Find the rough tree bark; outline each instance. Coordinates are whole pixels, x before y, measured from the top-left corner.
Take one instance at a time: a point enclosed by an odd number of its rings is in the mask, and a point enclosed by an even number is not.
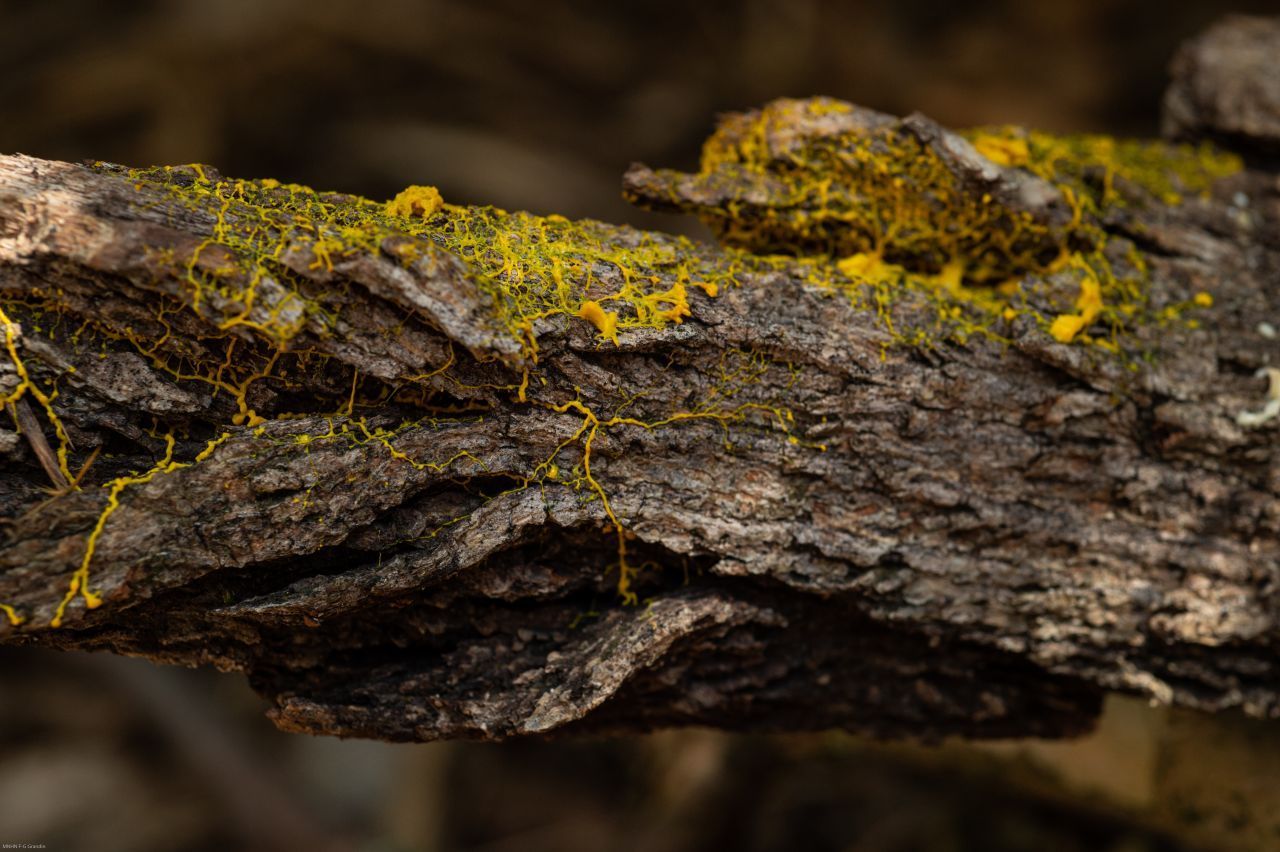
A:
[[[550,315],[514,332],[475,267],[421,236],[385,235],[374,245],[291,237],[288,222],[256,306],[200,302],[189,282],[240,275],[231,232],[244,225],[234,199],[196,204],[122,169],[0,157],[0,305],[8,316],[0,389],[15,418],[0,434],[0,604],[0,642],[118,652],[245,672],[283,729],[404,740],[636,729],[679,723],[762,729],[852,728],[887,735],[1069,735],[1088,729],[1109,689],[1197,708],[1280,716],[1278,422],[1237,416],[1264,408],[1280,307],[1280,115],[1272,58],[1280,52],[1276,22],[1236,18],[1183,49],[1167,101],[1167,133],[1222,141],[1248,156],[1248,169],[1216,181],[1207,196],[1126,208],[1096,221],[1111,249],[1143,259],[1151,314],[1210,292],[1194,323],[1132,320],[1119,352],[1057,340],[1035,316],[1010,312],[997,334],[950,334],[924,345],[900,341],[889,329],[932,324],[938,300],[906,297],[882,312],[814,282],[813,260],[763,259],[627,229],[592,226],[601,244],[623,250],[642,244],[704,270],[732,269],[733,286],[688,290],[685,321],[610,331],[605,312]],[[849,113],[920,141],[952,169],[962,190],[1058,227],[1066,209],[1047,183],[981,159],[932,122]],[[770,188],[634,169],[625,186],[636,199],[736,223],[770,206]],[[1019,290],[1030,304],[1069,304],[1080,281],[1067,273],[1024,271]],[[183,363],[266,364],[238,386],[183,374]],[[773,128],[768,144],[784,146],[844,130],[839,117]],[[296,320],[286,347],[271,337],[290,308],[283,281],[323,309]],[[641,605],[619,601],[617,518]],[[173,169],[168,178],[179,187],[219,180],[210,170]],[[655,269],[655,293],[679,285],[674,261]],[[582,288],[618,286],[605,268]],[[339,213],[357,199],[324,197]]]

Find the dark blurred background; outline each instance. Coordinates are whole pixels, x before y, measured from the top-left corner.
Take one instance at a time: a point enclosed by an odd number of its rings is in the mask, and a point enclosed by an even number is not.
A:
[[[140,0],[130,3],[0,0],[0,152],[141,165],[203,161],[237,177],[267,177],[384,198],[410,183],[437,184],[448,199],[685,230],[689,224],[632,211],[618,199],[619,175],[631,160],[691,169],[718,112],[756,106],[773,97],[827,94],[898,114],[920,110],[952,126],[1015,122],[1049,130],[1154,135],[1167,62],[1179,43],[1228,11],[1280,13],[1280,2],[1128,0],[835,3],[812,0],[617,3],[264,0]],[[274,731],[241,678],[110,658],[11,651],[0,654],[0,843],[45,843],[51,849],[138,852],[178,849],[669,850],[1110,850],[1120,852],[1236,847],[1241,837],[1278,838],[1276,735],[1266,726],[1154,712],[1135,702],[1112,701],[1099,734],[1075,744],[876,745],[845,735],[745,737],[690,730],[608,741],[400,746],[288,736]]]
[[[718,112],[754,107],[774,97],[826,94],[897,114],[920,110],[950,126],[1016,122],[1046,130],[1154,135],[1167,62],[1178,43],[1228,11],[1280,11],[1278,0],[1077,0],[1073,2],[906,0],[887,2],[656,0],[652,2],[443,2],[439,0],[140,0],[128,3],[0,0],[0,150],[71,160],[91,158],[141,166],[203,161],[237,177],[267,177],[388,198],[409,183],[437,184],[450,200],[642,222],[617,198],[620,174],[631,161],[690,168]]]

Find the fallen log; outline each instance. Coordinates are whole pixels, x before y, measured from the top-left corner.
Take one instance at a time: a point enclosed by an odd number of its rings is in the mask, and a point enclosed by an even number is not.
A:
[[[722,121],[696,175],[633,167],[623,191],[642,206],[697,214],[713,228],[720,246],[600,223],[447,204],[431,187],[412,187],[387,204],[265,180],[228,180],[206,165],[140,169],[0,156],[0,399],[13,418],[0,433],[0,643],[109,651],[245,673],[285,730],[403,740],[631,730],[686,724],[783,731],[839,727],[889,736],[1069,736],[1089,728],[1108,690],[1204,710],[1280,716],[1276,646],[1280,557],[1280,373],[1274,371],[1280,307],[1280,177],[1270,154],[1280,136],[1267,82],[1280,37],[1272,21],[1237,18],[1185,49],[1169,97],[1169,134],[1228,143],[1246,159],[1204,145],[1053,136],[1006,127],[954,133],[919,115],[899,119],[829,99],[782,101]],[[1272,45],[1223,77],[1215,54],[1245,37]]]

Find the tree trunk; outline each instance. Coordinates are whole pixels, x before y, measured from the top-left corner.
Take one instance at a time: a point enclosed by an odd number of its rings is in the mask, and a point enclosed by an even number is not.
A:
[[[830,101],[783,102],[725,121],[696,176],[632,168],[624,188],[638,203],[702,215],[724,247],[613,226],[450,206],[422,187],[386,205],[264,181],[227,181],[206,166],[143,170],[0,157],[0,296],[7,357],[0,360],[0,394],[14,420],[1,434],[0,642],[110,651],[245,672],[285,730],[406,740],[635,729],[684,724],[792,730],[840,727],[885,735],[1070,736],[1088,728],[1110,689],[1195,708],[1280,716],[1278,641],[1280,373],[1266,373],[1280,344],[1280,196],[1276,23],[1237,18],[1184,49],[1168,99],[1168,133],[1225,142],[1248,157],[1246,169],[1208,151],[1049,138],[1006,129],[958,136],[918,116],[900,120]]]

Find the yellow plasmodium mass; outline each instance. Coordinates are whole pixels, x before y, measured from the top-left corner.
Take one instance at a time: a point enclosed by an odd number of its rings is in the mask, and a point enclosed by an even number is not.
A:
[[[444,207],[444,201],[438,189],[432,186],[413,185],[402,191],[392,200],[387,204],[386,211],[388,215],[402,217],[419,217],[425,220],[430,218]]]
[[[1060,236],[1044,224],[1002,206],[964,186],[930,145],[892,128],[850,131],[792,144],[780,152],[765,144],[779,121],[797,119],[793,113],[776,114],[768,106],[745,124],[728,123],[704,147],[701,175],[709,180],[737,180],[742,198],[701,213],[723,242],[757,253],[774,253],[850,260],[850,264],[874,272],[884,266],[901,267],[918,276],[942,276],[972,284],[995,283],[1050,262],[1060,251]],[[752,201],[759,192],[767,193],[766,203]]]
[[[1082,202],[1096,210],[1114,204],[1124,203],[1124,194],[1117,181],[1136,187],[1166,204],[1178,204],[1188,195],[1206,196],[1212,181],[1241,171],[1243,163],[1237,155],[1220,151],[1206,143],[1197,146],[1084,134],[1060,136],[1014,127],[990,127],[969,131],[967,135],[978,151],[1000,165],[1025,169],[1059,186],[1069,186],[1076,190]]]
[[[847,293],[855,303],[875,310],[888,326],[888,305],[913,291],[939,301],[939,316],[948,318],[945,336],[962,340],[973,331],[1000,337],[990,330],[1024,315],[1033,317],[1044,331],[1061,342],[1100,343],[1114,353],[1125,325],[1148,315],[1158,321],[1170,315],[1147,310],[1146,270],[1138,254],[1119,250],[1099,222],[1109,209],[1150,203],[1177,204],[1189,197],[1206,195],[1213,181],[1242,169],[1240,158],[1211,148],[1083,135],[1060,136],[1008,127],[984,128],[961,133],[980,155],[1003,167],[1025,171],[1049,183],[1066,203],[1071,221],[1057,223],[1005,205],[960,180],[936,147],[895,119],[822,98],[805,101],[784,100],[727,119],[705,145],[698,180],[708,197],[724,199],[695,208],[724,243],[758,253],[783,253],[801,258],[828,258],[853,287],[817,272],[809,280]],[[1073,308],[1028,302],[1025,282],[1060,274],[1080,278],[1081,304]],[[917,344],[928,343],[922,331],[890,328],[896,340]],[[1092,323],[1104,323],[1109,341],[1083,334]]]
[[[157,189],[198,216],[214,216],[209,236],[187,255],[159,248],[151,259],[158,273],[168,268],[180,289],[156,309],[157,334],[87,320],[106,338],[127,343],[179,382],[199,382],[236,403],[230,426],[255,430],[280,412],[255,411],[248,398],[256,382],[286,382],[286,372],[324,364],[296,344],[303,331],[321,339],[339,328],[341,299],[330,299],[325,287],[345,287],[341,277],[323,278],[345,260],[360,255],[391,256],[408,265],[421,255],[422,243],[405,245],[405,235],[441,247],[466,262],[473,280],[492,299],[497,323],[523,342],[529,362],[536,365],[539,324],[554,319],[589,324],[601,342],[617,344],[629,329],[662,329],[691,317],[694,290],[711,299],[753,277],[777,271],[844,294],[879,317],[897,342],[930,345],[922,330],[893,328],[891,305],[905,292],[923,293],[938,304],[938,323],[957,339],[998,329],[1026,315],[1061,344],[1115,343],[1115,336],[1145,310],[1145,270],[1136,252],[1118,267],[1098,218],[1109,208],[1135,203],[1135,191],[1170,205],[1206,191],[1213,180],[1240,168],[1239,160],[1212,150],[1092,137],[1059,137],[1007,128],[981,129],[965,134],[976,150],[998,165],[1025,170],[1054,186],[1075,214],[1066,227],[1052,227],[962,185],[933,149],[917,139],[874,127],[804,141],[779,154],[771,142],[784,116],[769,108],[729,120],[703,147],[702,177],[747,177],[753,193],[768,188],[769,204],[733,199],[703,214],[726,247],[715,251],[690,240],[557,216],[447,204],[435,187],[411,186],[386,203],[279,182],[216,179],[198,166],[127,171],[137,188]],[[661,428],[697,418],[737,423],[759,408],[795,445],[790,412],[782,406],[712,404],[649,421],[596,414],[581,399],[551,404],[530,391],[530,366],[511,390],[516,401],[583,417],[574,436],[518,483],[520,488],[551,480],[595,495],[618,537],[619,592],[632,602],[634,569],[627,561],[624,526],[591,464],[591,449],[602,428]],[[124,489],[205,460],[221,437],[189,462],[175,462],[172,435],[163,458],[148,471],[107,481],[108,498],[53,621],[61,625],[68,605],[80,594],[90,609],[102,601],[89,588],[89,566]],[[0,401],[8,404],[28,394],[40,405],[59,438],[58,463],[71,483],[66,436],[48,393],[32,379],[21,360],[16,325],[1,311],[5,347],[21,382]],[[209,355],[173,354],[169,321],[175,311],[191,311],[207,322]],[[1025,281],[1073,275],[1074,303],[1050,306],[1027,299]],[[402,462],[437,467],[400,454],[388,432],[353,419],[341,432],[352,440],[376,442]],[[814,100],[801,107],[816,120],[851,109],[837,102]],[[581,447],[581,460],[573,467],[556,459],[569,443]],[[423,404],[430,400],[424,380],[452,368],[454,359],[421,377]],[[352,419],[358,376],[352,375],[345,416]],[[323,283],[294,272],[300,256]],[[1210,307],[1211,295],[1198,294],[1185,307]],[[11,623],[21,619],[11,607],[0,606]],[[1101,323],[1112,340],[1089,332]],[[1178,306],[1159,315],[1168,320],[1185,308]]]
[[[172,257],[172,264],[187,286],[182,301],[225,333],[247,328],[286,351],[303,328],[324,336],[339,320],[330,307],[305,289],[284,263],[284,256],[304,251],[314,258],[310,267],[329,271],[340,260],[361,253],[379,253],[384,239],[406,235],[428,240],[467,261],[480,288],[492,296],[500,322],[536,356],[534,323],[555,316],[580,317],[594,324],[603,339],[616,342],[616,333],[635,328],[661,328],[690,316],[688,293],[694,287],[712,297],[734,281],[749,259],[716,257],[685,238],[634,231],[593,221],[447,204],[434,186],[410,186],[385,204],[274,181],[211,180],[193,167],[168,167],[128,172],[138,187],[160,185],[181,205],[218,212],[212,235],[188,258]],[[241,404],[241,419],[253,424],[257,415]],[[417,256],[412,245],[401,247],[406,264]]]
[[[978,152],[993,162],[1003,166],[1016,167],[1021,167],[1027,164],[1030,158],[1029,148],[1026,140],[1015,135],[999,135],[987,133],[978,135],[973,139],[973,143]]]
[[[1050,326],[1049,333],[1060,343],[1069,343],[1084,329],[1089,327],[1102,311],[1101,287],[1098,280],[1091,270],[1086,269],[1080,283],[1080,294],[1075,304],[1076,313],[1060,315],[1054,319]]]
[[[1195,146],[1122,139],[1096,135],[1058,136],[1010,127],[973,130],[968,136],[978,151],[1000,165],[1024,169],[1056,185],[1076,209],[1074,232],[1091,244],[1092,252],[1071,254],[1067,263],[1081,272],[1080,293],[1073,312],[1064,312],[1051,319],[1048,331],[1060,343],[1072,342],[1112,306],[1119,306],[1128,314],[1135,313],[1136,301],[1143,297],[1142,280],[1120,281],[1103,256],[1108,236],[1098,227],[1084,224],[1087,216],[1099,216],[1108,208],[1132,205],[1135,195],[1145,195],[1170,206],[1182,203],[1188,195],[1206,196],[1213,181],[1240,171],[1243,165],[1236,155],[1220,152],[1206,144]],[[1192,300],[1195,307],[1211,307],[1212,298]],[[1169,319],[1181,312],[1165,309],[1160,318]],[[1138,268],[1132,276],[1141,279],[1146,271]]]
[[[154,324],[159,334],[93,317],[85,321],[102,339],[127,343],[177,382],[205,384],[213,395],[226,394],[236,405],[228,426],[248,428],[258,435],[267,418],[249,404],[249,391],[258,381],[288,383],[290,373],[325,364],[294,344],[302,330],[323,338],[335,329],[341,318],[306,277],[292,273],[290,265],[310,256],[310,269],[327,272],[352,255],[381,255],[385,239],[409,236],[430,240],[465,260],[478,287],[492,295],[499,321],[527,345],[527,353],[536,359],[534,322],[559,315],[591,322],[603,339],[617,342],[620,329],[665,327],[690,316],[689,288],[713,295],[732,283],[746,258],[721,257],[684,239],[637,232],[595,222],[572,222],[562,217],[447,205],[433,187],[412,187],[385,204],[274,181],[222,180],[200,167],[166,167],[125,172],[137,189],[158,189],[196,216],[215,214],[210,234],[187,257],[159,248],[149,256],[159,275],[166,269],[183,288],[171,298],[157,298]],[[84,555],[51,622],[61,627],[69,605],[80,596],[89,610],[101,605],[101,596],[90,589],[90,569],[103,533],[127,489],[205,460],[217,442],[188,462],[175,461],[172,435],[164,456],[152,469],[106,482],[107,503],[86,540]],[[206,320],[205,348],[222,356],[197,358],[188,349],[176,354],[165,345],[174,338],[170,323],[175,312],[186,310]],[[7,348],[24,382],[5,402],[29,392],[41,402],[62,435],[48,396],[26,375],[16,347],[17,329],[4,315]],[[364,440],[379,442],[400,461],[436,468],[398,453],[386,433],[358,422]],[[589,472],[580,478],[580,486],[598,495],[604,493]],[[622,558],[619,587],[625,589],[633,571]],[[351,417],[358,377],[353,374],[346,416]],[[451,361],[414,379],[423,381],[450,368]],[[589,468],[590,443],[583,432],[583,468]],[[525,403],[529,372],[526,368],[517,398]],[[610,520],[621,536],[622,526],[609,508]],[[58,311],[56,303],[38,304],[40,310]],[[721,422],[742,417],[720,413]],[[412,263],[412,249],[400,259]],[[622,424],[605,418],[608,427]]]
[[[582,304],[576,315],[587,320],[596,326],[602,336],[617,345],[618,341],[617,334],[617,314],[603,309],[599,303],[591,299]]]

